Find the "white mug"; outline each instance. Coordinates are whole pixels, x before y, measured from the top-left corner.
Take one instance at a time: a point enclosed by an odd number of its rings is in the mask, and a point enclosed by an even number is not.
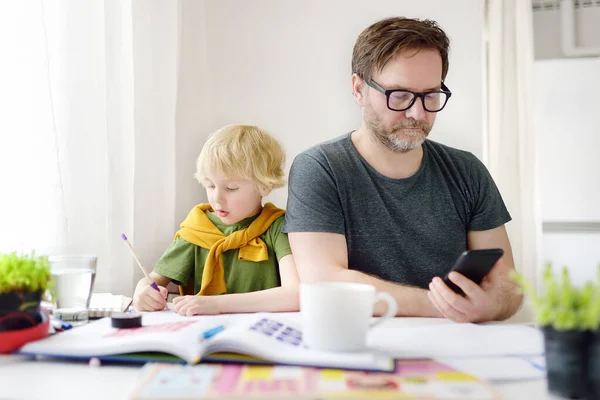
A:
[[[367,332],[385,319],[396,316],[397,306],[395,299],[388,292],[377,292],[374,286],[365,284],[342,282],[317,282],[313,283],[300,283],[300,309],[302,321],[302,330],[303,342],[310,348],[328,351],[361,351],[366,349]],[[387,305],[387,310],[376,322],[370,323],[374,306],[378,301],[385,301]]]

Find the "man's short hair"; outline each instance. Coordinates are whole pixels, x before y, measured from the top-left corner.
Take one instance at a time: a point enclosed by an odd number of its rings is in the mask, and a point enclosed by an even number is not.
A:
[[[285,153],[279,142],[270,135],[256,126],[235,124],[223,127],[212,134],[204,145],[197,160],[195,178],[204,185],[204,179],[209,172],[219,172],[230,178],[251,179],[259,189],[270,190],[284,186],[285,182],[283,169],[285,161]]]
[[[409,49],[433,49],[439,51],[442,61],[442,82],[446,77],[449,67],[448,53],[450,44],[449,39],[443,30],[433,21],[407,18],[403,17],[391,17],[377,22],[365,29],[359,36],[354,46],[352,60],[352,72],[356,74],[363,79],[371,79],[374,72],[381,72],[387,62],[402,50]]]

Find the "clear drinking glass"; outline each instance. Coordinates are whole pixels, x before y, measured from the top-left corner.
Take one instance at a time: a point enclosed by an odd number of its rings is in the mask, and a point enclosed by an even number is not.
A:
[[[55,281],[55,291],[57,296],[53,313],[57,317],[67,321],[75,321],[88,322],[88,310],[96,274],[97,257],[93,255],[57,255],[48,257],[51,267],[51,273]]]

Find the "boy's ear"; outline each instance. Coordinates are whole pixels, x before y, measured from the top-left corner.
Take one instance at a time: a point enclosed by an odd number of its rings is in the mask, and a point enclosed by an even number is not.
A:
[[[259,189],[259,192],[262,197],[265,197],[271,193],[272,189],[273,188],[269,188],[261,186],[257,189]]]

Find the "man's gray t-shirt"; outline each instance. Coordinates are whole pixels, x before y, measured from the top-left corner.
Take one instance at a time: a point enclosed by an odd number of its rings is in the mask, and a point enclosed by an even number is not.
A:
[[[348,249],[348,267],[394,282],[425,288],[434,276],[444,276],[457,258],[467,247],[467,232],[487,230],[503,225],[511,219],[496,185],[483,163],[471,153],[458,150],[427,139],[423,144],[423,157],[421,166],[413,176],[403,179],[391,179],[377,172],[357,151],[349,134],[310,148],[297,156],[290,170],[288,202],[283,232],[331,232],[345,235]]]

